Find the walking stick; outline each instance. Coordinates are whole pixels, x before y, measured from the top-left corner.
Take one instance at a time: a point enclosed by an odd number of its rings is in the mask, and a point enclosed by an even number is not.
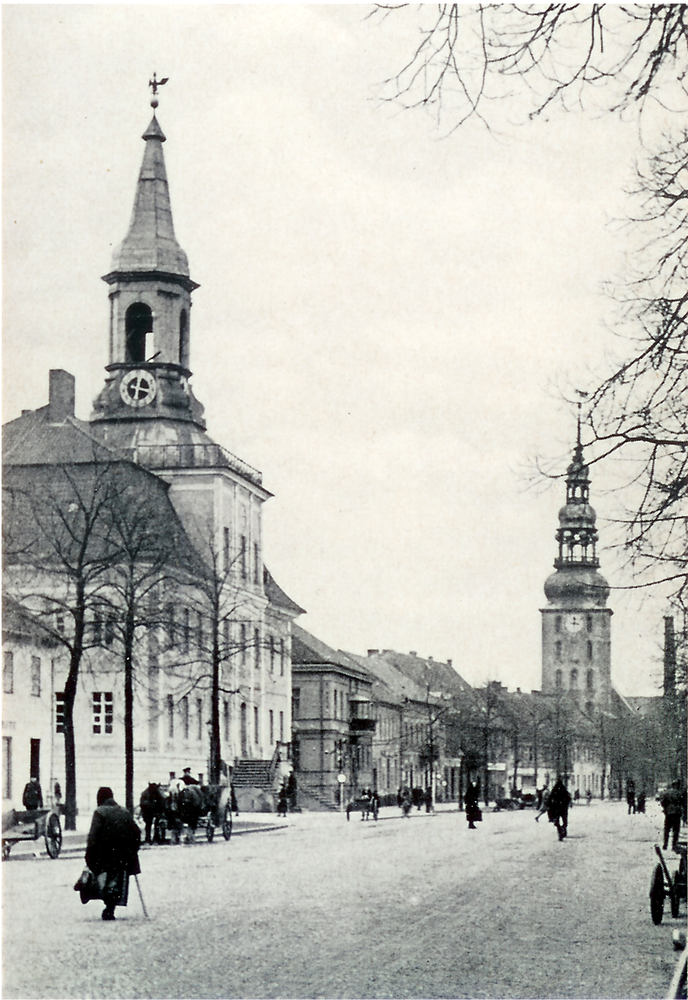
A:
[[[149,915],[146,909],[139,882],[138,875],[134,875],[143,911],[144,915],[146,919],[150,919]]]

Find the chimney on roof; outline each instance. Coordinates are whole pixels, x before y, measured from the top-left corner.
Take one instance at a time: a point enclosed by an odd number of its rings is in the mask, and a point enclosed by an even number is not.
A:
[[[413,657],[416,657],[417,655],[417,651],[410,651],[409,655]]]
[[[75,377],[66,371],[60,369],[49,371],[49,419],[51,423],[61,423],[68,417],[73,417],[75,410]]]
[[[379,651],[378,649],[369,649],[367,650],[367,654],[370,658],[370,656],[376,655],[380,652]]]
[[[428,661],[432,662],[433,660],[433,656],[428,656]]]
[[[453,667],[453,663],[452,659],[447,659],[446,663],[447,665],[447,667],[451,668]]]

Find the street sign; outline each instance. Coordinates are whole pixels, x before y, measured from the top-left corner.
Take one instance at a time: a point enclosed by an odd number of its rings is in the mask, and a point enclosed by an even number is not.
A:
[[[342,784],[346,783],[346,776],[344,773],[340,773],[339,775],[338,773],[338,781],[341,785]]]

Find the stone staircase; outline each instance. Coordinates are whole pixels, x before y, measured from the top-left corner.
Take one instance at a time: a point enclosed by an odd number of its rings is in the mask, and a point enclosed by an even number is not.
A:
[[[271,760],[240,759],[235,765],[232,776],[232,782],[236,792],[241,788],[253,787],[266,791],[272,791],[274,782],[271,772]]]

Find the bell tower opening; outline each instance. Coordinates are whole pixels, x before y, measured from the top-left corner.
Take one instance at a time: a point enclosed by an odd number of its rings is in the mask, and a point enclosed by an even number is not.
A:
[[[145,363],[152,352],[153,340],[153,316],[150,307],[141,302],[132,304],[127,310],[125,317],[126,352],[126,362],[136,364]]]

